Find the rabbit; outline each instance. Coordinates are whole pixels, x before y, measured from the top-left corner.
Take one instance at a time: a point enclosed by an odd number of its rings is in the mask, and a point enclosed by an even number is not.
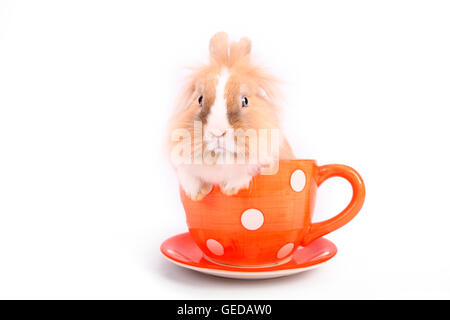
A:
[[[263,69],[253,64],[250,59],[251,43],[248,38],[242,38],[237,42],[229,42],[227,33],[219,32],[210,39],[209,50],[210,55],[209,63],[194,69],[181,93],[178,105],[169,121],[168,134],[168,149],[181,186],[187,196],[193,200],[201,200],[209,193],[214,185],[219,185],[222,192],[227,195],[235,195],[242,189],[248,188],[254,176],[261,174],[270,174],[277,170],[278,160],[293,159],[294,155],[290,146],[280,129],[279,110],[275,102],[277,91],[275,85],[277,81]],[[271,148],[262,148],[259,143],[270,140]],[[258,150],[250,154],[252,144]],[[255,134],[260,141],[255,142]],[[263,154],[262,149],[268,151]],[[262,139],[265,133],[269,133]],[[241,143],[237,144],[238,139]]]

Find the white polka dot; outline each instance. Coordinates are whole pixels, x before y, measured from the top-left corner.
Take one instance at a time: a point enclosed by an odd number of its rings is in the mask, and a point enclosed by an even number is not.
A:
[[[217,241],[213,239],[209,239],[206,241],[206,245],[209,250],[214,254],[220,256],[224,254],[224,249],[222,245]]]
[[[305,186],[306,180],[306,178],[304,173],[302,170],[298,169],[299,170],[296,170],[292,173],[290,181],[291,186],[294,191],[299,192],[303,190]]]
[[[289,243],[280,248],[277,254],[277,258],[281,259],[289,255],[294,247],[294,245],[293,243]]]
[[[264,217],[262,213],[259,210],[255,209],[248,209],[242,214],[241,218],[241,222],[244,227],[249,230],[256,230],[260,228],[263,225],[264,221]]]

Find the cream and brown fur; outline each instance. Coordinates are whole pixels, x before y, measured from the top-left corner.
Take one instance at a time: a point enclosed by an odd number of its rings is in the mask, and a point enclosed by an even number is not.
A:
[[[260,172],[261,167],[279,159],[290,159],[294,158],[292,151],[280,129],[279,112],[276,102],[277,92],[275,85],[277,81],[262,69],[251,62],[251,43],[247,38],[243,38],[238,42],[229,43],[227,33],[219,32],[210,39],[210,59],[209,64],[196,68],[189,78],[181,95],[180,101],[169,123],[169,153],[179,141],[173,138],[172,133],[177,129],[185,129],[194,137],[194,122],[201,123],[202,144],[195,144],[192,138],[190,151],[192,158],[203,155],[207,150],[214,155],[227,153],[232,159],[244,154],[248,157],[248,145],[247,140],[243,148],[227,149],[224,145],[224,140],[238,130],[278,129],[280,133],[279,150],[273,151],[265,157],[256,163],[224,163],[217,161],[206,163],[183,163],[175,165],[180,184],[188,196],[194,200],[200,200],[210,191],[213,184],[219,184],[222,192],[228,195],[236,194],[240,189],[248,188],[253,176]]]

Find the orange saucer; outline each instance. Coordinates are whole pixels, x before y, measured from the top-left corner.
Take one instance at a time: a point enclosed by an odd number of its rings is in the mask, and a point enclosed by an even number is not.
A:
[[[205,257],[203,253],[197,246],[189,233],[184,233],[172,237],[163,242],[160,249],[164,256],[172,262],[180,266],[204,273],[227,278],[248,279],[263,279],[280,277],[302,272],[319,266],[329,260],[337,254],[337,247],[330,241],[324,238],[320,238],[312,242],[305,247],[301,247],[297,248],[289,259],[285,263],[263,267],[238,267],[215,263]]]

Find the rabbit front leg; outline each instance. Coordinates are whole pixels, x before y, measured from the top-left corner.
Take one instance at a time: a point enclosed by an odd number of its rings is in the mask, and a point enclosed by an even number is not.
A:
[[[194,201],[198,201],[202,199],[210,192],[212,188],[212,184],[206,183],[192,173],[189,169],[183,167],[179,167],[177,171],[180,184],[183,189],[188,197]]]
[[[225,180],[220,184],[221,192],[227,195],[232,195],[236,194],[242,189],[248,189],[248,188],[252,179],[252,175],[246,174],[245,175],[241,175],[232,177]]]

